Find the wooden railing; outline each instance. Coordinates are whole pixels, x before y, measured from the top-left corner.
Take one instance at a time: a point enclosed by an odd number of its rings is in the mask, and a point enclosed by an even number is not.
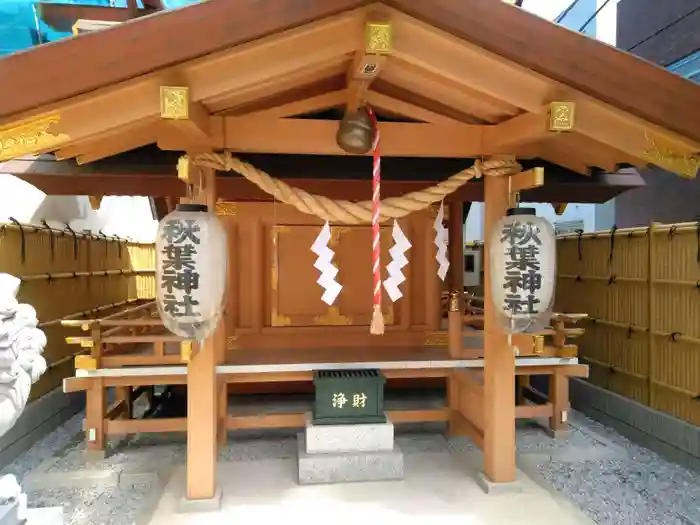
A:
[[[568,338],[581,337],[586,333],[584,328],[566,326],[588,319],[588,315],[584,313],[576,313],[568,314],[555,312],[551,314],[550,326],[536,332],[525,334],[514,334],[513,339],[514,344],[520,348],[520,356],[531,355],[546,357],[554,357],[571,358],[578,357],[578,345],[569,343]],[[477,331],[483,331],[484,325],[483,307],[477,306],[483,304],[484,298],[464,291],[464,304],[463,325]],[[445,318],[447,315],[447,304],[449,300],[449,293],[445,292],[441,295]],[[462,334],[465,335],[474,335],[473,331]]]
[[[86,336],[66,337],[66,343],[79,345],[86,350],[76,353],[76,368],[90,370],[102,367],[107,368],[118,368],[128,366],[149,366],[181,364],[182,360],[181,352],[167,353],[165,344],[170,343],[181,343],[184,338],[165,332],[163,322],[158,316],[155,302],[153,301],[127,309],[103,318],[82,320],[62,320],[61,325],[80,329],[91,334]]]

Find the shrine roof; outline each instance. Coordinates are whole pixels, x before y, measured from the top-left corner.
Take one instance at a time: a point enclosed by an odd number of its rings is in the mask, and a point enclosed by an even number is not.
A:
[[[163,12],[125,23],[115,28],[63,40],[10,55],[0,60],[0,119],[126,80],[335,14],[371,3],[365,0],[326,0],[314,2],[294,0],[210,0],[182,8]],[[639,58],[567,29],[500,1],[490,0],[385,0],[386,4],[525,67],[692,139],[700,140],[700,119],[689,118],[688,111],[700,103],[700,87]]]
[[[650,162],[692,178],[700,162],[700,120],[689,117],[700,104],[700,87],[664,69],[581,34],[576,33],[499,0],[322,0],[212,0],[165,11],[0,58],[0,160],[30,153],[55,152],[58,158],[88,163],[154,143],[164,150],[191,151],[193,145],[249,153],[332,155],[344,154],[334,142],[338,119],[352,106],[352,96],[374,108],[383,120],[383,155],[401,157],[465,158],[507,154],[523,159],[540,158],[579,173],[588,174],[593,167],[612,173],[625,166],[644,167]],[[392,28],[392,50],[363,94],[358,96],[357,61],[369,58],[364,39],[365,23],[388,20]],[[192,107],[188,123],[163,122],[163,87],[186,90]],[[559,102],[569,106],[568,133],[557,133],[551,118]],[[29,125],[43,129],[43,143],[21,138]],[[36,146],[20,152],[22,143]]]

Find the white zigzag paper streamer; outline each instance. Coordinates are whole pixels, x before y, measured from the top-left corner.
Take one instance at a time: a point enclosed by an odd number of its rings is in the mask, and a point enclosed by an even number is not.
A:
[[[444,215],[444,204],[441,202],[437,216],[434,223],[434,229],[436,233],[434,244],[435,244],[437,248],[436,259],[438,263],[438,275],[441,280],[444,281],[450,265],[447,254],[448,242],[448,229],[443,225]]]
[[[312,245],[311,249],[318,257],[313,266],[322,273],[316,282],[325,290],[321,298],[328,306],[333,304],[343,287],[335,280],[340,270],[331,263],[334,256],[334,251],[328,246],[331,238],[331,230],[328,222],[326,222],[323,227],[320,233]]]
[[[403,283],[406,279],[401,269],[408,264],[408,260],[405,255],[406,251],[411,248],[411,244],[401,229],[397,221],[394,221],[392,233],[394,244],[390,250],[391,260],[386,267],[389,277],[383,281],[384,287],[391,301],[395,302],[403,296],[398,286]]]

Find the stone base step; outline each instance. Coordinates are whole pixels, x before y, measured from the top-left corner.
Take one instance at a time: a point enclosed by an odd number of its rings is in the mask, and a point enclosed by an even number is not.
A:
[[[305,436],[302,432],[298,437],[298,482],[302,485],[351,482],[402,480],[404,476],[404,462],[403,453],[396,446],[390,451],[373,451],[315,454],[310,454],[306,452]]]
[[[325,425],[313,425],[309,414],[305,431],[306,449],[307,454],[377,451],[391,451],[394,447],[394,426],[391,422],[377,423]]]

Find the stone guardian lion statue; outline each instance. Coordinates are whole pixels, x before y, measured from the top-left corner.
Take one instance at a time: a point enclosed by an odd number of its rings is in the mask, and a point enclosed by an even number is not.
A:
[[[31,387],[47,369],[47,364],[42,355],[47,342],[44,332],[37,327],[38,323],[36,312],[31,305],[18,303],[17,296],[21,279],[5,273],[0,273],[0,437],[6,434],[15,424],[25,408],[29,398]],[[16,507],[18,523],[22,523],[26,518],[27,508],[26,495],[22,493],[20,485],[14,475],[8,474],[0,478],[0,506],[7,505]]]

